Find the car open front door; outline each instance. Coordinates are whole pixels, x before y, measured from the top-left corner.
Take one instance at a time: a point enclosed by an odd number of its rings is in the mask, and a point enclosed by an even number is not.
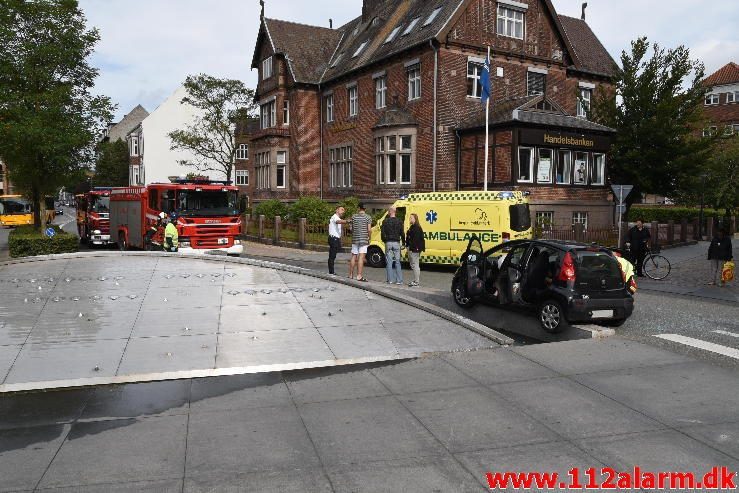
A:
[[[464,283],[468,296],[473,297],[477,297],[483,294],[484,288],[484,254],[481,242],[477,235],[473,235],[469,242],[464,256],[465,262],[465,268],[463,273],[464,279]]]
[[[499,297],[501,304],[518,303],[522,303],[522,298],[521,287],[525,273],[524,260],[526,252],[530,245],[529,241],[513,245],[502,263],[498,280],[497,285],[500,295]]]

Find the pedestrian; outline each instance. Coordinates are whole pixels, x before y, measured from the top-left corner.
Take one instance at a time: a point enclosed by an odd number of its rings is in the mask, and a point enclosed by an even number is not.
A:
[[[708,259],[711,263],[711,268],[712,280],[707,284],[714,285],[725,286],[722,277],[724,263],[733,259],[733,254],[731,238],[724,230],[718,229],[710,244],[708,251]]]
[[[345,212],[345,207],[340,206],[335,209],[335,214],[330,218],[328,230],[328,239],[329,251],[328,266],[329,274],[335,275],[335,260],[337,255],[341,248],[342,225],[347,223],[347,221],[342,219],[342,217]]]
[[[162,220],[165,224],[164,240],[163,247],[165,251],[170,252],[177,252],[179,243],[178,238],[178,232],[176,226],[174,225],[175,215],[170,218],[166,218]]]
[[[412,213],[409,218],[410,226],[406,234],[406,239],[405,244],[408,250],[409,259],[410,265],[414,275],[414,280],[408,284],[411,287],[419,286],[420,280],[420,259],[421,253],[425,251],[425,240],[423,231],[416,213]]]
[[[403,284],[403,280],[401,260],[401,247],[403,239],[403,224],[401,220],[396,217],[396,207],[390,207],[387,216],[384,220],[381,227],[381,238],[385,246],[387,283]]]
[[[643,218],[638,218],[635,225],[628,232],[626,240],[627,240],[626,246],[630,249],[630,262],[636,266],[637,277],[644,277],[643,270],[643,261],[646,255],[651,237],[649,230],[644,227]]]
[[[364,204],[360,203],[358,213],[354,214],[351,219],[352,231],[352,242],[351,257],[349,271],[349,278],[352,278],[356,267],[357,275],[356,281],[366,282],[367,280],[363,275],[363,270],[372,227],[372,219],[366,212]]]

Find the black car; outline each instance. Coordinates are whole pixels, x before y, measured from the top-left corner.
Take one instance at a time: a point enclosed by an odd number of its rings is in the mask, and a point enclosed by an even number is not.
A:
[[[484,252],[478,238],[474,235],[462,257],[462,263],[454,276],[451,289],[456,303],[463,307],[469,307],[479,301],[490,302],[501,305],[515,305],[536,308],[541,327],[547,332],[556,333],[568,327],[571,322],[594,322],[602,325],[621,326],[633,311],[633,297],[625,280],[618,261],[611,251],[602,247],[555,240],[518,240],[505,243]]]

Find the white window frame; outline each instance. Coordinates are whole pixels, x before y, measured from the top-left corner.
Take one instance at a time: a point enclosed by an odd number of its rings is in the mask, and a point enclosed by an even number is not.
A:
[[[375,83],[376,109],[382,109],[386,107],[387,87],[387,81],[386,76],[376,77]]]
[[[270,100],[260,105],[260,123],[262,129],[271,128],[276,126],[276,104],[275,99]]]
[[[572,152],[568,149],[557,149],[557,159],[555,167],[554,178],[556,185],[569,185],[572,180]],[[561,182],[558,176],[557,170],[558,171],[563,162],[565,163]],[[567,160],[563,159],[563,155],[567,155]]]
[[[395,27],[391,33],[390,33],[386,39],[383,44],[386,44],[392,41],[397,35],[401,28],[400,24],[399,26]]]
[[[577,108],[577,115],[578,117],[587,119],[590,112],[592,97],[592,92],[593,92],[591,88],[579,87],[578,93]]]
[[[535,224],[540,227],[545,231],[550,231],[553,229],[554,221],[554,211],[535,211]],[[544,219],[548,220],[545,224]]]
[[[347,88],[348,108],[349,117],[356,117],[358,114],[359,104],[358,97],[358,88],[356,84]]]
[[[235,173],[235,181],[237,186],[248,186],[249,184],[249,171],[247,170],[236,170]]]
[[[386,134],[375,139],[376,184],[380,185],[403,186],[410,185],[414,182],[415,166],[415,143],[416,135],[401,130],[396,133]],[[403,172],[404,164],[407,164],[408,176],[404,179]],[[395,173],[391,173],[391,162],[394,162],[395,168]],[[403,145],[405,141],[410,145]]]
[[[333,93],[328,95],[324,96],[326,112],[326,122],[330,123],[334,121],[334,104]]]
[[[276,189],[283,189],[287,188],[287,183],[288,179],[287,174],[287,151],[283,150],[277,150],[276,153]],[[280,184],[280,171],[282,171],[282,184]]]
[[[504,5],[498,4],[497,8],[496,27],[497,34],[503,36],[523,40],[525,36],[525,12],[521,10],[512,8],[510,5]],[[516,34],[516,27],[520,27],[520,36]],[[502,30],[501,27],[501,21],[502,23]]]
[[[353,187],[353,146],[350,144],[329,148],[329,171],[330,188],[336,188],[346,189]]]
[[[727,92],[726,95],[726,103],[728,104],[732,103],[736,103],[738,98],[737,95],[739,95],[739,91],[735,91],[733,92]]]
[[[573,211],[572,216],[572,225],[574,228],[575,224],[583,224],[584,230],[588,230],[588,225],[589,215],[587,211]]]
[[[555,165],[555,150],[551,148],[538,148],[537,151],[536,172],[537,172],[536,181],[537,183],[546,184],[552,184],[553,180],[554,171]],[[544,153],[548,153],[550,161],[550,168],[548,177],[544,180],[539,180],[539,167],[543,152]]]
[[[273,56],[269,56],[262,61],[262,80],[266,80],[274,75],[274,71]]]
[[[283,103],[283,125],[285,126],[289,125],[290,121],[290,115],[289,100],[284,98]]]
[[[243,144],[239,144],[236,150],[236,159],[239,160],[247,160],[249,159],[248,154],[248,144],[247,144],[241,143]]]
[[[409,24],[404,31],[402,35],[403,36],[405,36],[411,33],[420,20],[420,17],[415,17]]]
[[[352,58],[355,58],[359,56],[367,45],[368,43],[368,41],[364,41],[357,49],[353,55],[352,54]]]
[[[588,152],[580,151],[575,151],[573,157],[572,163],[573,175],[572,181],[573,185],[580,186],[587,186],[589,178],[590,156]],[[585,160],[585,168],[584,166],[585,174],[584,178],[580,183],[576,179],[576,164],[578,155],[584,155],[586,159]]]
[[[407,68],[408,86],[408,101],[413,101],[421,99],[421,75],[420,64],[416,64]]]
[[[537,71],[529,70],[526,77],[527,79],[527,95],[529,96],[542,95],[546,93],[547,74]],[[532,93],[531,88],[531,82],[530,77],[543,77],[543,85],[542,92],[538,92]]]
[[[516,181],[520,183],[534,183],[534,158],[536,154],[535,148],[531,147],[523,146],[519,146],[517,155],[517,159],[518,167],[516,171]],[[521,178],[521,164],[520,159],[522,150],[530,150],[529,159],[529,175],[530,179],[525,180]]]
[[[719,94],[706,94],[704,104],[707,106],[718,105],[720,101],[720,98]]]
[[[477,99],[481,99],[482,93],[481,75],[483,70],[483,63],[471,60],[468,60],[467,69],[467,97]]]
[[[256,153],[255,158],[256,188],[259,189],[271,189],[271,154],[268,150],[267,152],[262,152]]]
[[[422,27],[425,27],[429,25],[433,22],[440,12],[442,8],[443,7],[437,7],[428,17],[424,23],[423,23]]]
[[[131,139],[131,156],[136,157],[140,156],[139,155],[139,140],[138,136],[133,136]]]
[[[600,186],[605,185],[606,156],[604,153],[603,153],[592,153],[591,164],[590,179],[592,180],[595,173],[599,177],[599,181],[591,181],[591,185],[598,185]],[[601,161],[597,162],[600,157]]]

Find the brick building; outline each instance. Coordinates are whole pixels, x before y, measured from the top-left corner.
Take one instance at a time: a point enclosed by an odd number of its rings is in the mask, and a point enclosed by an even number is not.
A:
[[[240,196],[245,197],[247,201],[254,195],[254,185],[252,180],[253,172],[252,160],[250,154],[251,138],[259,129],[259,119],[255,118],[237,123],[235,131],[235,142],[236,146],[235,167],[233,178],[234,184],[238,186]]]
[[[708,88],[704,104],[704,111],[710,123],[703,131],[705,135],[720,132],[727,136],[739,134],[739,65],[734,62],[730,62],[704,80],[703,85]]]
[[[550,0],[401,0],[364,0],[361,15],[338,29],[310,26],[263,17],[251,67],[260,71],[256,97],[261,109],[259,129],[251,135],[250,162],[251,197],[255,202],[271,197],[291,201],[304,194],[316,194],[331,201],[350,195],[362,198],[372,208],[382,208],[399,196],[416,191],[482,189],[484,172],[484,113],[480,98],[480,73],[488,45],[491,49],[491,107],[489,189],[530,189],[532,206],[538,217],[566,226],[578,221],[594,226],[611,224],[613,214],[607,186],[606,158],[612,130],[587,121],[589,99],[601,85],[607,89],[616,64],[584,21],[557,15]]]

